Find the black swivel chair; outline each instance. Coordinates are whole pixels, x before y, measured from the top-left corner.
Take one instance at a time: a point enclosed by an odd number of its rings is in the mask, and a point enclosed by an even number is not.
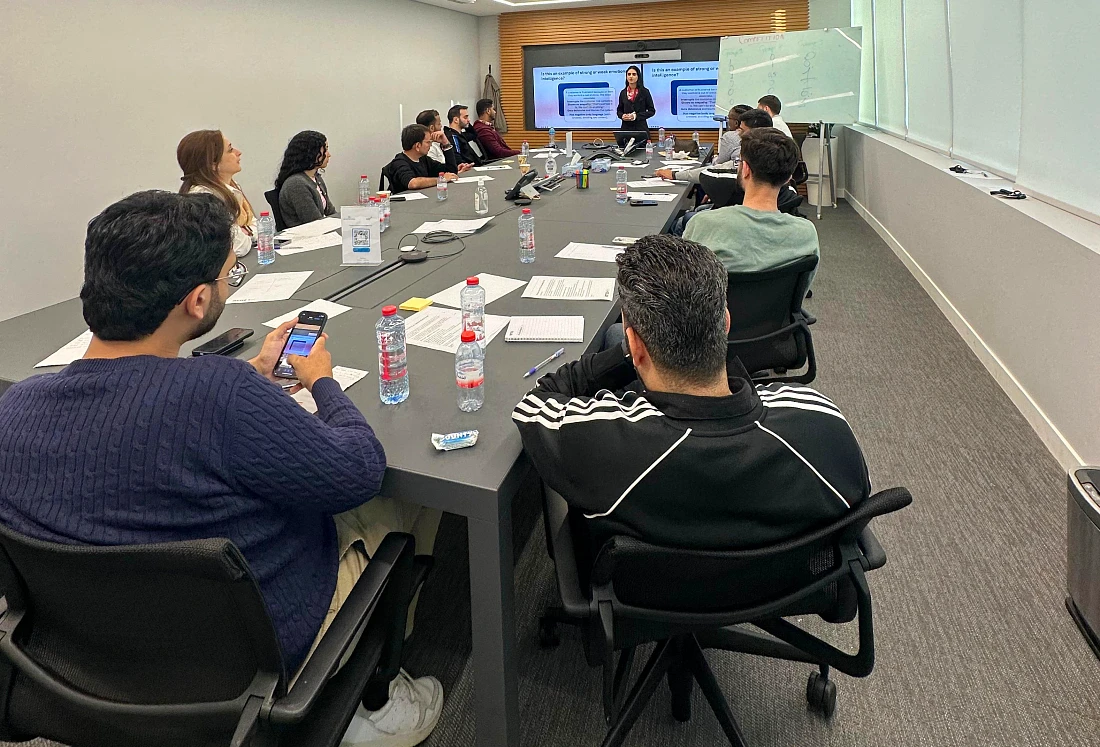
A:
[[[98,547],[62,545],[31,539],[0,526],[0,739],[19,741],[42,737],[78,747],[136,747],[257,746],[332,747],[338,744],[360,702],[375,710],[387,700],[389,683],[399,670],[409,600],[430,566],[430,558],[415,558],[412,536],[389,533],[295,682],[291,683],[265,603],[241,552],[226,538],[136,546]]]
[[[757,383],[791,382],[809,384],[816,376],[816,360],[809,326],[818,321],[802,309],[802,302],[806,295],[818,260],[817,256],[808,256],[778,268],[750,273],[728,273],[727,306],[732,320],[728,340],[728,359],[738,358]],[[803,368],[807,369],[801,374],[789,375],[789,371]]]
[[[381,169],[378,185],[378,191],[385,191],[388,189],[392,190],[392,178],[389,166],[388,164]]]
[[[662,680],[667,677],[675,719],[689,721],[692,686],[697,681],[731,745],[744,747],[744,738],[703,652],[707,649],[720,649],[812,664],[819,668],[809,676],[806,694],[810,706],[830,718],[835,710],[836,686],[829,677],[830,667],[857,678],[871,674],[875,657],[871,597],[865,573],[883,566],[887,557],[867,525],[872,518],[901,509],[913,501],[907,489],[893,488],[873,495],[836,522],[772,546],[740,551],[695,551],[656,546],[629,537],[612,537],[598,554],[587,584],[581,585],[573,528],[564,499],[546,488],[544,513],[563,606],[551,609],[540,621],[540,642],[544,647],[558,645],[557,624],[580,625],[588,664],[603,667],[603,707],[609,728],[602,746],[619,747]],[[846,623],[858,616],[859,646],[855,654],[846,653],[783,618],[814,613],[829,623]],[[657,646],[628,695],[626,689],[637,646],[656,641]]]
[[[713,205],[713,209],[719,209],[729,206],[742,204],[744,200],[744,191],[738,182],[736,170],[708,169],[700,173],[699,179],[701,187],[708,197]],[[777,207],[780,212],[801,215],[797,211],[803,202],[803,198],[790,183],[781,189],[777,198]]]
[[[279,191],[275,189],[264,192],[265,198],[271,209],[271,213],[275,221],[277,231],[284,231],[287,227],[281,213],[281,209],[279,203]]]

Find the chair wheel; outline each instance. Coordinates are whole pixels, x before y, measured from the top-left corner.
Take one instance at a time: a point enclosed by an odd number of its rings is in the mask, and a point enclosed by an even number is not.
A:
[[[807,684],[806,696],[811,709],[819,711],[827,718],[831,718],[835,712],[837,695],[835,683],[824,677],[818,672],[812,672],[809,676]]]
[[[543,618],[539,622],[539,631],[538,629],[539,644],[541,648],[550,648],[557,647],[560,643],[560,636],[558,635],[557,624],[555,621]]]

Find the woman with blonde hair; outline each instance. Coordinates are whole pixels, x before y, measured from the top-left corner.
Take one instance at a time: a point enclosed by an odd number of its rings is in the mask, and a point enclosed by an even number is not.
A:
[[[180,194],[205,193],[214,194],[224,201],[234,219],[233,233],[235,254],[239,257],[247,255],[257,234],[256,216],[249,201],[235,181],[234,176],[241,171],[240,161],[242,153],[218,130],[200,130],[188,134],[180,142],[177,148],[177,160],[183,173]]]

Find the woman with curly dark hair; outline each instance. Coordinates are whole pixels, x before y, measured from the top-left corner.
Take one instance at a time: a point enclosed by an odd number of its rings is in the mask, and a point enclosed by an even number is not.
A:
[[[329,198],[326,186],[320,172],[329,164],[330,154],[326,137],[321,133],[314,131],[303,131],[293,136],[287,145],[275,184],[282,219],[287,227],[293,227],[335,214],[336,209]]]

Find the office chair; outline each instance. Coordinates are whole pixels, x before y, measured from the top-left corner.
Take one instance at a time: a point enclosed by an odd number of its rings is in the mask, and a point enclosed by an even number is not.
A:
[[[757,384],[784,382],[808,384],[816,378],[816,360],[809,326],[818,321],[801,308],[819,258],[811,255],[774,269],[744,273],[728,272],[727,301],[731,322],[728,338],[727,359],[738,358]],[[801,374],[790,375],[788,371],[801,369],[804,365],[807,369]]]
[[[744,200],[744,192],[737,180],[737,172],[733,170],[713,169],[707,169],[700,174],[700,186],[713,204],[713,209],[718,209],[729,206],[742,204]],[[788,184],[780,190],[777,201],[777,206],[780,212],[796,214],[803,201],[802,196],[798,194],[792,185]]]
[[[271,209],[271,213],[275,221],[277,231],[284,231],[287,227],[282,216],[279,201],[279,190],[273,189],[268,191],[264,192],[264,196],[268,203]]]
[[[887,556],[867,525],[872,518],[905,508],[913,499],[903,487],[876,493],[834,523],[768,547],[735,551],[699,551],[656,546],[630,537],[614,536],[599,551],[588,582],[582,586],[577,559],[578,544],[564,499],[546,487],[543,509],[563,607],[552,608],[539,622],[540,642],[545,648],[558,645],[558,623],[581,626],[588,665],[603,668],[603,708],[609,728],[602,746],[621,746],[662,679],[667,678],[671,692],[673,717],[682,722],[691,719],[691,690],[697,681],[731,745],[745,747],[745,738],[703,653],[709,648],[812,664],[819,668],[808,676],[806,695],[811,708],[830,718],[836,707],[836,686],[829,676],[832,667],[855,678],[871,674],[875,657],[871,598],[865,572],[883,567]],[[855,654],[846,653],[788,621],[786,617],[815,614],[830,623],[843,624],[858,617],[859,647]],[[658,644],[628,694],[626,688],[637,646],[652,642]]]
[[[378,190],[381,191],[392,190],[392,177],[388,164],[382,168],[380,174],[378,185]]]
[[[388,699],[388,685],[399,669],[409,600],[430,567],[430,558],[414,558],[414,540],[410,535],[391,533],[385,539],[296,680],[285,669],[276,634],[256,582],[238,548],[226,538],[148,545],[103,547],[62,545],[32,539],[0,526],[0,739],[19,741],[42,737],[78,747],[194,747],[199,745],[332,747],[338,744],[360,702],[375,710]]]

